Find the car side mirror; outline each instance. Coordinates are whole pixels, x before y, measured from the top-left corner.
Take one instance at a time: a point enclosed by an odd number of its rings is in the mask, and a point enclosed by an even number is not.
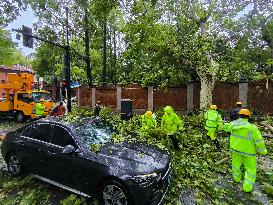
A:
[[[72,145],[67,145],[63,148],[62,153],[65,154],[71,154],[76,152],[76,150],[74,146]]]

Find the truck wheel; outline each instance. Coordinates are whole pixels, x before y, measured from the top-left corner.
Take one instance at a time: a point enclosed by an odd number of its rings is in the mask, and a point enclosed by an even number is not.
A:
[[[25,120],[25,116],[23,112],[21,111],[20,111],[16,113],[16,120],[20,123],[24,122]]]

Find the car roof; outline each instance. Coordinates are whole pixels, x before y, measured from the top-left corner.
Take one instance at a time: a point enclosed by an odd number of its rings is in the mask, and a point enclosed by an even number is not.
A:
[[[94,117],[88,117],[80,118],[79,121],[75,122],[71,122],[67,121],[63,118],[62,117],[48,116],[48,117],[40,119],[34,122],[41,122],[46,123],[57,124],[64,125],[69,127],[73,127],[84,122],[92,123],[92,122],[96,123],[97,122],[102,122],[106,124],[109,124],[100,118],[97,118],[93,116]]]
[[[46,117],[48,118],[43,118],[36,121],[31,124],[42,123],[47,123],[61,125],[71,129],[72,130],[80,125],[85,124],[89,124],[89,125],[93,123],[95,124],[98,123],[102,123],[108,126],[112,127],[111,125],[104,120],[100,118],[94,117],[95,116],[82,118],[81,117],[80,121],[76,122],[69,122],[64,120],[63,118],[51,116]]]
[[[72,126],[72,123],[66,122],[67,121],[62,121],[60,118],[51,116],[49,117],[40,119],[33,122],[30,124],[42,123],[57,124],[62,125],[68,127]]]

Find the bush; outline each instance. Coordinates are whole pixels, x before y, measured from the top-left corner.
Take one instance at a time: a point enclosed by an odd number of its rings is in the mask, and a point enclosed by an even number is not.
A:
[[[87,205],[86,199],[82,197],[77,197],[77,196],[73,194],[68,197],[60,201],[60,204],[63,205]]]

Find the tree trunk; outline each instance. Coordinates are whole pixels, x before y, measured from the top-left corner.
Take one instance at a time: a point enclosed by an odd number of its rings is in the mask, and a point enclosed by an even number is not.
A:
[[[113,52],[112,37],[112,28],[110,27],[108,28],[109,32],[108,30],[109,40],[109,58],[110,64],[109,62],[110,67],[110,71],[108,71],[109,79],[110,82],[113,82]]]
[[[86,68],[86,72],[89,86],[90,85],[92,85],[92,81],[91,68],[90,51],[89,42],[90,42],[89,40],[89,36],[88,21],[88,12],[86,8],[85,13],[85,26],[84,30],[85,34],[85,51],[86,57],[85,55]]]
[[[272,38],[271,45],[271,57],[273,61],[273,40]],[[273,64],[271,64],[271,70],[270,72],[272,75],[273,71]]]
[[[196,70],[201,82],[200,99],[200,108],[203,108],[212,103],[212,94],[214,87],[216,79],[217,74],[219,70],[219,65],[215,62],[210,54],[210,50],[207,50],[204,54],[207,60],[204,66],[205,67],[197,67]],[[205,37],[207,32],[206,25],[208,19],[210,15],[210,13],[207,14],[206,17],[201,18],[197,15],[196,10],[197,7],[195,7],[197,2],[195,1],[187,1],[188,3],[190,18],[194,20],[195,22],[199,24],[200,30],[200,35],[203,39]],[[211,66],[209,67],[214,68],[210,71],[206,70],[206,66]],[[186,17],[188,14],[187,12]]]
[[[106,43],[107,37],[106,39],[107,32],[106,34],[107,30],[107,27],[106,29],[107,24],[106,21],[106,17],[104,18],[103,27],[103,61],[102,76],[102,81],[104,85],[106,82],[106,65],[107,67],[106,63],[107,53],[107,47],[106,45],[107,41]]]
[[[211,104],[212,102],[212,93],[214,88],[216,77],[213,75],[206,73],[202,73],[198,72],[198,74],[200,78],[201,82],[200,99],[200,109],[204,108]]]
[[[202,37],[206,35],[206,33],[205,22],[201,22],[200,25],[201,35]]]
[[[113,33],[114,37],[113,35],[114,39],[113,38],[114,42],[114,52],[113,67],[113,76],[115,84],[116,82],[116,63],[117,59],[116,48],[116,32],[115,27]]]
[[[197,72],[201,82],[200,99],[200,109],[204,108],[211,104],[212,102],[212,96],[215,83],[216,79],[216,73],[217,73],[219,69],[219,65],[215,62],[209,52],[206,52],[207,63],[212,67],[214,68],[214,71],[209,73],[208,73],[206,69],[202,68],[198,71]],[[207,22],[201,22],[200,25],[200,33],[203,38],[206,34],[206,30],[205,23]]]

